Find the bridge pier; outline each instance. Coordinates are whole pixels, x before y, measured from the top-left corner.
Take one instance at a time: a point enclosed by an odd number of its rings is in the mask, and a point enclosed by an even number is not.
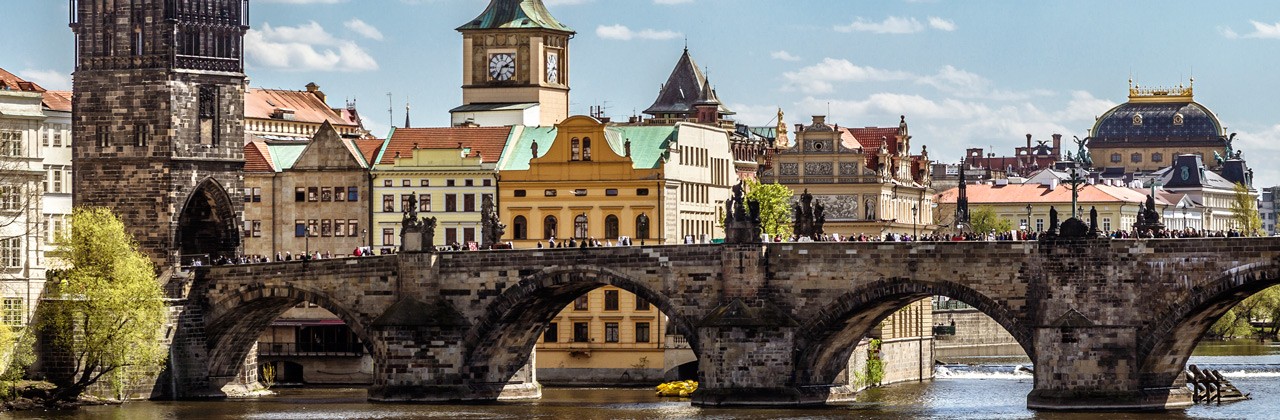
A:
[[[1096,410],[1109,411],[1132,410],[1159,410],[1191,406],[1191,393],[1183,386],[1147,387],[1143,384],[1137,348],[1137,328],[1129,326],[1112,326],[1094,325],[1078,313],[1070,312],[1057,321],[1055,326],[1040,327],[1035,329],[1037,348],[1034,361],[1035,371],[1034,389],[1028,396],[1028,408],[1043,410]]]

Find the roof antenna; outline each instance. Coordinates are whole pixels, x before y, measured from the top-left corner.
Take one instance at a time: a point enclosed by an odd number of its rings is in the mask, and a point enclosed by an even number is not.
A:
[[[389,122],[389,126],[394,128],[394,114],[393,116],[394,108],[393,101],[392,96],[393,96],[391,92],[387,92],[389,108],[388,107]]]

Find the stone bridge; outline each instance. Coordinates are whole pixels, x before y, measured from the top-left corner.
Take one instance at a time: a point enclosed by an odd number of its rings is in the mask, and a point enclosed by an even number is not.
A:
[[[1042,409],[1141,409],[1185,406],[1191,403],[1180,372],[1206,328],[1238,301],[1280,281],[1280,238],[1224,238],[1214,239],[1148,240],[1091,239],[1053,242],[816,243],[624,247],[445,253],[199,268],[185,285],[190,290],[175,337],[171,374],[178,398],[214,396],[257,378],[246,358],[261,331],[286,309],[307,300],[340,316],[367,345],[375,361],[375,382],[368,395],[375,401],[465,401],[538,398],[532,350],[545,325],[575,297],[606,284],[625,289],[655,304],[688,339],[699,360],[700,389],[692,403],[703,405],[800,405],[851,401],[854,391],[845,372],[855,343],[884,318],[914,300],[938,294],[963,301],[992,317],[1015,337],[1035,363],[1034,387],[1027,406]]]

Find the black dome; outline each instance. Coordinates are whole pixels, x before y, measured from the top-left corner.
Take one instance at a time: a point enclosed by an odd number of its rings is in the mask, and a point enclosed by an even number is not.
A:
[[[1147,102],[1135,102],[1131,101],[1112,108],[1098,119],[1091,131],[1090,146],[1097,146],[1139,143],[1192,143],[1221,142],[1223,129],[1218,119],[1212,112],[1202,105],[1193,101]]]

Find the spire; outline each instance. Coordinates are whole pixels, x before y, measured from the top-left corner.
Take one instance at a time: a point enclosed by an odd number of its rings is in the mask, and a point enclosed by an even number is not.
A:
[[[713,90],[710,89],[710,85],[704,73],[697,65],[686,47],[678,60],[667,81],[663,85],[655,102],[642,113],[657,116],[664,114],[675,114],[683,118],[691,116],[696,112],[694,106],[708,99],[714,99],[719,106],[719,114],[728,115],[734,114],[724,107]]]
[[[411,128],[410,119],[410,105],[408,101],[406,101],[406,105],[405,120],[404,127],[402,128]]]
[[[542,0],[491,0],[489,5],[479,16],[456,29],[459,31],[497,29],[544,29],[574,33],[574,30],[555,19],[548,10]]]

